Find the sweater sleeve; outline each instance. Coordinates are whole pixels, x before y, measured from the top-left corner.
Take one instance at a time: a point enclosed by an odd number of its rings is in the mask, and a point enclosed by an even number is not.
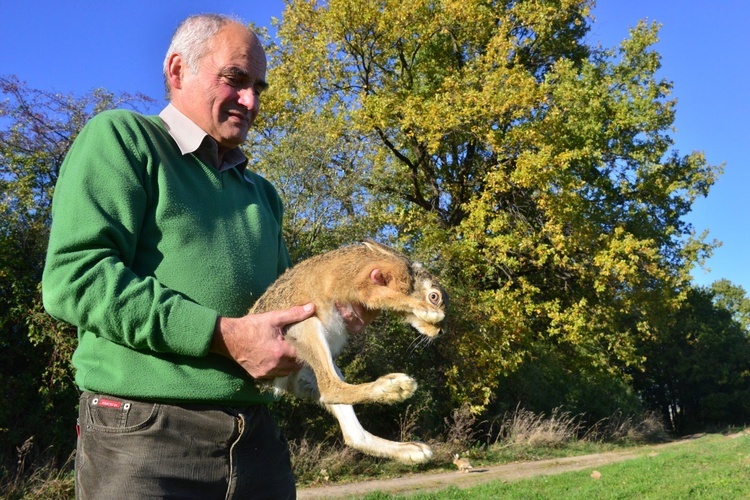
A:
[[[44,306],[50,314],[107,340],[133,349],[190,356],[202,356],[208,353],[218,312],[202,306],[163,286],[152,276],[139,276],[132,269],[140,232],[149,201],[146,175],[151,161],[147,136],[134,114],[125,112],[105,112],[92,119],[78,136],[61,168],[53,199],[51,232],[42,285]]]

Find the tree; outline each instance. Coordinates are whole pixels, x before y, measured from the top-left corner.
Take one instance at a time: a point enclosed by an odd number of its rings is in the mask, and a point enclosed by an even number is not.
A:
[[[273,151],[276,144],[302,143],[314,127],[319,160],[257,165],[278,178],[295,179],[301,162],[317,172],[305,178],[331,175],[360,187],[356,213],[359,230],[394,241],[438,271],[453,296],[452,331],[435,345],[443,352],[445,380],[456,402],[468,401],[480,409],[497,397],[499,380],[545,349],[559,353],[568,370],[621,376],[624,368],[643,365],[636,348],[683,301],[691,267],[711,252],[711,245],[683,219],[696,197],[705,196],[720,170],[698,153],[681,156],[671,149],[675,101],[668,99],[672,84],[657,77],[661,57],[653,49],[659,26],[640,23],[615,51],[586,44],[592,1],[350,0],[290,0],[278,29],[278,44],[268,44],[270,90],[264,96],[264,110],[255,144],[259,151]],[[347,226],[350,210],[337,210],[320,226],[334,232]],[[294,158],[295,151],[283,145],[281,157]],[[331,191],[329,204],[347,202]]]
[[[733,319],[739,323],[746,333],[750,334],[750,298],[747,297],[746,292],[742,286],[732,284],[728,279],[721,279],[711,284],[711,290],[714,296],[714,302],[716,306],[727,311],[732,315]]]
[[[100,88],[82,97],[34,89],[12,76],[0,76],[0,188],[0,325],[3,334],[0,340],[0,388],[5,403],[0,408],[0,465],[7,465],[15,456],[16,449],[30,436],[35,436],[35,448],[41,451],[53,446],[52,454],[64,459],[70,454],[73,435],[70,428],[77,402],[70,369],[70,360],[76,336],[72,328],[49,317],[41,306],[40,284],[48,238],[52,194],[60,166],[77,133],[91,116],[103,110],[124,105],[138,106],[150,102],[145,96],[115,95]]]
[[[715,292],[708,288],[692,288],[687,295],[687,299],[670,319],[666,327],[655,333],[655,337],[641,346],[639,351],[646,359],[643,371],[635,374],[635,385],[646,404],[662,413],[668,425],[680,435],[701,431],[709,427],[746,424],[750,413],[750,340],[741,324],[734,318],[732,312],[717,304]],[[724,282],[722,286],[731,284]]]

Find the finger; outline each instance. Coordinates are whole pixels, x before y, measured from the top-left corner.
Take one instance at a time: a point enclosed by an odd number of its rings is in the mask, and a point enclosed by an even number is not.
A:
[[[284,358],[279,364],[262,377],[258,378],[262,380],[271,379],[278,377],[283,377],[299,371],[304,366],[303,363],[295,358]]]
[[[315,306],[312,302],[301,306],[295,306],[287,309],[281,310],[275,312],[277,325],[282,327],[286,325],[302,321],[312,316],[315,310]]]

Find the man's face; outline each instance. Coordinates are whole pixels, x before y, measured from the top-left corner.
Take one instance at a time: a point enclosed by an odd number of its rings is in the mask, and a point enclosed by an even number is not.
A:
[[[220,154],[240,145],[246,138],[249,129],[256,117],[259,110],[259,94],[265,87],[266,58],[258,39],[243,26],[238,24],[227,24],[208,42],[206,53],[199,61],[197,73],[193,73],[190,69],[183,65],[178,89],[173,89],[173,104],[218,142]]]

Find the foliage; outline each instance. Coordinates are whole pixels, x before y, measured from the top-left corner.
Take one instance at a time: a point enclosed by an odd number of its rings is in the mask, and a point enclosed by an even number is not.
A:
[[[0,477],[0,495],[9,500],[28,498],[61,499],[75,498],[74,488],[73,459],[74,455],[70,454],[68,460],[60,467],[54,459],[45,465],[33,464],[27,464],[27,458],[34,447],[33,442],[33,437],[29,437],[18,449],[18,463],[13,477],[7,477],[7,471],[3,469],[3,473]]]
[[[79,130],[92,115],[105,109],[127,105],[135,106],[148,102],[144,96],[116,95],[100,89],[80,97],[33,89],[13,76],[0,76],[0,188],[0,327],[3,333],[0,339],[0,387],[5,403],[0,406],[0,467],[8,466],[17,449],[31,436],[35,436],[37,454],[48,454],[63,461],[69,455],[74,438],[73,425],[77,399],[69,364],[76,334],[70,327],[47,316],[41,305],[40,283],[47,243],[52,193],[61,163]]]
[[[689,291],[687,300],[672,318],[669,325],[657,333],[654,339],[643,344],[640,350],[647,358],[643,372],[635,374],[633,383],[649,407],[660,410],[669,426],[680,435],[729,424],[739,425],[747,423],[750,415],[750,338],[741,324],[734,320],[732,311],[715,305],[716,294],[708,289],[697,288]]]
[[[536,413],[586,416],[588,427],[612,414],[633,415],[646,408],[659,410],[676,431],[748,420],[748,300],[743,289],[723,280],[708,290],[691,288],[689,271],[711,253],[714,244],[684,221],[696,197],[706,196],[722,168],[708,164],[702,153],[679,154],[671,138],[675,109],[670,82],[659,77],[658,25],[640,23],[616,49],[589,45],[592,0],[328,0],[288,0],[276,39],[266,38],[271,88],[263,94],[263,111],[246,147],[253,167],[274,182],[286,202],[285,235],[295,260],[368,236],[399,246],[436,273],[451,295],[447,333],[428,345],[415,340],[413,330],[382,317],[341,356],[348,380],[370,380],[390,371],[409,372],[421,385],[415,397],[400,405],[357,408],[366,429],[390,438],[443,439],[446,422],[488,421],[519,406]],[[103,108],[146,105],[145,96],[115,95],[101,89],[80,97],[33,89],[12,77],[0,77],[0,327],[0,388],[8,404],[0,405],[0,466],[7,477],[16,450],[33,434],[37,451],[65,459],[71,447],[75,393],[68,366],[76,333],[43,313],[39,291],[53,188],[61,161],[84,122]],[[321,409],[287,400],[273,410],[294,439],[339,439],[333,419]],[[469,441],[465,428],[454,440]]]
[[[747,297],[746,292],[742,286],[732,284],[728,279],[721,279],[711,284],[711,290],[713,294],[713,301],[716,306],[729,312],[734,320],[743,328],[747,334],[750,334],[750,298]]]
[[[683,219],[696,197],[705,196],[720,171],[697,152],[684,156],[670,150],[675,101],[670,99],[671,84],[657,76],[661,56],[651,48],[657,42],[658,25],[639,24],[615,51],[587,45],[591,3],[587,0],[485,2],[460,0],[335,0],[331,1],[289,0],[274,43],[268,42],[270,90],[264,96],[264,116],[253,142],[259,151],[274,152],[257,163],[260,169],[298,190],[287,198],[319,192],[324,199],[287,214],[297,241],[316,249],[365,234],[395,241],[438,272],[453,296],[451,332],[439,341],[441,381],[455,403],[469,402],[479,411],[497,397],[500,381],[545,351],[561,354],[571,373],[586,372],[593,378],[617,377],[643,366],[644,358],[637,350],[683,300],[690,269],[710,252],[712,246]],[[331,209],[320,217],[314,209]]]
[[[530,411],[549,414],[556,408],[563,408],[573,414],[585,414],[588,425],[617,413],[636,414],[643,412],[644,408],[630,381],[622,374],[613,374],[599,370],[594,367],[582,365],[565,350],[555,349],[555,345],[538,343],[531,350],[531,359],[525,362],[516,370],[500,378],[498,385],[503,389],[488,408],[493,414],[501,414],[511,410],[519,405]]]

